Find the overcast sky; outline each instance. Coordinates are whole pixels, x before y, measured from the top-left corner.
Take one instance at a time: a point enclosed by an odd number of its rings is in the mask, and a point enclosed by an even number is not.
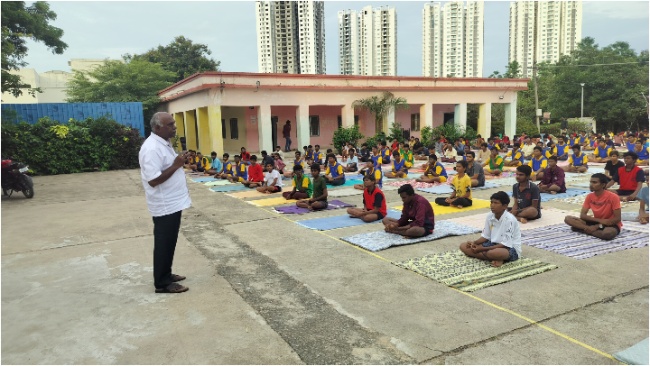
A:
[[[51,9],[59,16],[52,24],[64,30],[63,40],[69,45],[63,55],[53,55],[44,45],[29,42],[28,66],[42,72],[53,70],[70,71],[67,61],[74,58],[117,58],[126,53],[142,53],[153,47],[170,43],[175,36],[183,35],[195,42],[206,44],[212,52],[211,57],[221,62],[221,70],[235,72],[257,72],[255,5],[253,1],[157,2],[121,2],[50,1]],[[367,4],[376,7],[386,5],[396,7],[398,28],[398,76],[422,76],[422,25],[421,14],[425,1],[382,2],[374,1],[325,1],[326,56],[327,74],[338,74],[338,36],[337,11],[349,9],[359,10]],[[602,48],[619,40],[627,42],[637,52],[649,49],[649,1],[628,2],[622,1],[583,1],[582,37],[593,37]],[[486,77],[496,70],[504,73],[508,55],[509,2],[485,1],[484,62],[483,73]]]

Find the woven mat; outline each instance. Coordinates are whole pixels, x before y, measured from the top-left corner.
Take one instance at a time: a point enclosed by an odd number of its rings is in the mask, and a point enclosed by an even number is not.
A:
[[[459,208],[450,206],[446,206],[436,205],[434,202],[430,202],[436,216],[441,215],[461,212],[465,212],[485,208],[487,208],[491,205],[489,200],[476,199],[472,199],[473,205],[469,207]],[[393,207],[397,210],[402,210],[403,206]]]
[[[299,207],[295,205],[288,205],[284,206],[279,206],[274,208],[275,211],[282,214],[297,214],[299,215],[308,213],[313,212],[306,208]],[[354,207],[354,205],[348,204],[344,202],[337,200],[333,200],[328,202],[328,206],[325,210],[332,210],[349,207]]]
[[[557,209],[550,208],[546,209],[542,209],[542,217],[539,219],[529,221],[525,224],[520,224],[520,230],[530,230],[542,227],[558,225],[564,225],[564,218],[568,215],[576,215],[576,212],[566,211]],[[485,222],[488,212],[479,214],[454,218],[448,221],[477,228],[482,230],[485,224]]]
[[[322,231],[368,224],[361,219],[351,218],[348,214],[337,216],[296,221],[296,223],[310,229]],[[398,219],[400,218],[401,212],[393,210],[388,210],[387,217]],[[382,220],[378,220],[372,223],[380,223]]]
[[[244,201],[255,206],[259,207],[263,207],[281,205],[290,203],[294,203],[298,200],[293,199],[287,200],[284,197],[280,196],[281,197],[277,197],[261,199],[249,201]]]
[[[584,259],[599,255],[620,251],[633,248],[639,248],[648,246],[648,234],[645,232],[628,230],[624,227],[619,235],[611,241],[602,240],[582,233],[572,231],[568,225],[559,226],[545,227],[522,232],[522,243],[537,248],[542,249],[567,256],[576,259]]]
[[[552,200],[560,200],[566,198],[584,195],[588,194],[591,191],[577,188],[566,188],[566,192],[553,194],[547,193],[541,193],[540,196],[541,202],[546,202]]]
[[[527,258],[521,258],[512,262],[507,262],[499,267],[493,267],[489,261],[468,257],[458,250],[449,252],[432,254],[399,262],[392,262],[397,266],[412,271],[456,289],[467,292],[471,292],[491,286],[539,274],[559,267],[555,265]]]
[[[253,188],[248,191],[244,191],[229,193],[225,194],[232,197],[241,199],[246,198],[260,198],[264,197],[269,198],[274,197],[278,197],[282,194],[280,193],[261,193],[256,190],[256,189]]]
[[[435,240],[449,236],[458,236],[480,232],[480,230],[469,226],[458,224],[448,221],[436,221],[433,234],[418,238],[406,238],[401,235],[381,231],[359,234],[340,238],[343,240],[350,243],[371,251],[375,252],[383,250],[393,246],[398,246],[412,244],[422,242]]]
[[[448,184],[446,183],[432,183],[418,182],[414,179],[412,179],[408,180],[396,181],[392,180],[386,183],[387,187],[388,186],[400,187],[406,184],[410,184],[415,188],[428,188],[441,185],[444,184]]]
[[[362,197],[363,191],[353,188],[345,187],[347,188],[336,189],[332,189],[328,188],[328,197],[335,197],[358,196]],[[389,186],[385,186],[381,189],[383,192],[397,190],[399,187]]]
[[[206,176],[208,177],[203,176],[205,177],[201,177],[191,178],[192,181],[196,183],[203,183],[216,181],[217,179],[211,176]]]
[[[499,179],[503,178],[514,177],[515,176],[515,172],[508,171],[504,171],[498,176],[496,176],[485,174],[485,178],[488,179]]]
[[[587,195],[588,194],[583,194],[577,196],[566,198],[554,199],[553,201],[561,202],[580,205],[580,208],[584,202]],[[621,206],[623,207],[634,204],[638,206],[638,201],[633,201],[627,202],[621,201]]]
[[[427,192],[425,193],[435,194],[446,195],[452,193],[454,190],[452,186],[447,183],[443,183],[445,184],[439,184],[434,186],[423,188],[417,188],[418,191]]]
[[[221,186],[235,184],[233,183],[228,182],[230,181],[223,179],[225,180],[217,180],[204,183],[207,186]]]
[[[248,190],[250,189],[240,184],[234,185],[236,184],[231,184],[233,185],[229,185],[215,186],[209,189],[214,192],[231,192]]]

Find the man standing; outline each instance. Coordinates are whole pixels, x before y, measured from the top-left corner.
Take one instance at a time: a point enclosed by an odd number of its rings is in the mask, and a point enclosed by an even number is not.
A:
[[[285,139],[285,152],[289,152],[291,148],[291,138],[290,140],[291,132],[291,124],[290,120],[287,120],[283,128],[283,136]]]
[[[581,231],[589,235],[605,240],[612,240],[619,234],[622,226],[621,219],[621,207],[619,199],[616,194],[605,189],[608,179],[603,173],[598,173],[591,176],[590,183],[590,189],[592,193],[587,195],[583,204],[580,217],[570,216],[566,216],[564,221],[568,225],[575,231]],[[587,215],[590,209],[594,216]]]
[[[141,176],[148,207],[153,217],[154,229],[154,239],[153,268],[155,293],[175,293],[186,292],[188,288],[177,283],[187,278],[172,273],[172,264],[180,226],[182,210],[191,207],[191,202],[185,176],[182,167],[188,154],[177,155],[168,140],[176,136],[176,122],[170,114],[163,112],[159,112],[154,114],[150,122],[152,133],[144,142],[139,152],[139,164],[141,168]]]

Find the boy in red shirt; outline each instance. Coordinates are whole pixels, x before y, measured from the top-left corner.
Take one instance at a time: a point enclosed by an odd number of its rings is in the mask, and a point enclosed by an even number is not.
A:
[[[257,156],[253,154],[250,158],[251,164],[248,169],[248,179],[243,181],[242,184],[247,187],[252,188],[261,187],[264,179],[264,175],[262,167],[260,164],[257,164]]]
[[[636,166],[636,162],[639,156],[634,152],[627,152],[623,155],[625,166],[619,167],[617,173],[613,177],[615,182],[619,183],[620,187],[616,192],[622,201],[632,201],[637,199],[637,196],[641,189],[645,180],[644,172],[640,167]]]
[[[581,232],[605,240],[612,240],[619,234],[622,226],[621,217],[621,207],[619,199],[616,194],[605,189],[608,179],[603,173],[598,173],[591,176],[590,183],[590,190],[593,192],[587,195],[583,204],[580,217],[570,216],[566,216],[564,221],[568,225],[575,231]],[[590,209],[594,215],[587,215]]]

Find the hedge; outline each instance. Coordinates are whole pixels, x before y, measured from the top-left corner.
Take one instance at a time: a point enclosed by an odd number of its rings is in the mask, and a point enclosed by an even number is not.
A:
[[[28,164],[32,173],[40,175],[65,174],[83,172],[138,168],[138,151],[144,140],[140,135],[138,130],[122,125],[111,119],[104,117],[79,121],[72,119],[64,124],[46,117],[41,119],[34,125],[23,122],[16,124],[3,123],[1,131],[1,152],[3,160],[8,158]]]

